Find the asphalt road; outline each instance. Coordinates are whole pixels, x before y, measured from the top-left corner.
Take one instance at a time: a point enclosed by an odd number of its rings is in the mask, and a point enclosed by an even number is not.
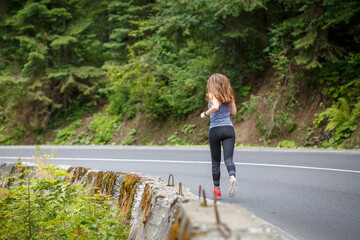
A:
[[[236,148],[234,159],[237,168],[238,192],[235,198],[227,197],[228,175],[225,167],[222,163],[221,174],[221,188],[224,198],[220,201],[238,204],[252,212],[275,230],[282,233],[285,239],[314,240],[322,239],[331,240],[360,240],[360,151],[310,150],[299,150]],[[160,177],[166,182],[171,172],[175,177],[175,184],[181,182],[184,186],[189,187],[197,196],[199,185],[203,185],[210,197],[212,185],[209,147],[137,147],[107,146],[56,146],[58,151],[55,155],[58,159],[50,161],[59,164],[88,167],[103,170],[108,170],[128,172],[140,172]],[[23,161],[29,161],[35,152],[35,146],[0,146],[0,162],[16,161],[17,157],[21,157]],[[43,153],[49,153],[53,146],[42,146]]]

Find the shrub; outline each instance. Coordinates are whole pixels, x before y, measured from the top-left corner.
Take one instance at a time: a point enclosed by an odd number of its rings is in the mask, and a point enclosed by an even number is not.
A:
[[[259,98],[261,98],[258,96],[250,95],[250,98],[248,102],[242,102],[241,104],[242,106],[238,113],[236,114],[235,118],[237,121],[241,121],[249,115],[256,111],[257,106]]]
[[[69,142],[68,141],[77,134],[75,129],[80,127],[83,125],[83,121],[81,120],[77,120],[70,124],[66,127],[62,129],[58,130],[56,130],[57,134],[55,141],[54,139],[54,144],[61,145],[72,144]]]
[[[178,137],[178,132],[176,131],[166,140],[168,140],[170,144],[168,145],[176,145],[174,146],[182,145],[186,145],[187,143],[187,141],[182,139],[183,138]]]
[[[132,129],[129,133],[129,137],[125,140],[121,142],[121,145],[132,145],[135,141],[135,139],[136,141],[135,136],[137,132],[136,129]]]
[[[327,142],[323,142],[322,147],[334,147],[338,146],[356,130],[358,126],[358,120],[360,116],[360,103],[359,98],[356,104],[355,103],[351,112],[350,110],[350,106],[348,102],[345,98],[339,98],[338,103],[334,104],[329,108],[324,111],[325,112],[320,113],[314,121],[314,129],[319,128],[323,122],[326,122],[325,130],[333,132],[333,137]]]
[[[298,147],[296,143],[293,141],[284,140],[284,141],[279,142],[278,145],[279,148],[296,148]]]
[[[194,124],[189,124],[191,125],[185,124],[182,130],[181,131],[182,133],[188,136],[192,134],[193,133],[195,128],[196,128],[196,125]]]
[[[326,126],[325,130],[331,131],[335,129],[337,127],[343,124],[350,119],[350,110],[349,105],[346,99],[342,98],[339,99],[339,104],[334,105],[324,111],[324,112],[320,113],[318,117],[314,120],[314,124],[315,128],[319,127],[320,124],[325,120],[329,121],[328,122]]]
[[[94,137],[93,140],[95,144],[105,144],[109,141],[110,141],[113,135],[114,130],[119,128],[119,123],[120,125],[121,118],[117,116],[112,116],[105,114],[106,115],[100,114],[95,114],[91,123],[88,128],[94,133]]]
[[[38,152],[36,171],[29,170],[21,171],[22,167],[20,163],[16,165],[20,173],[13,174],[4,179],[0,179],[3,182],[8,182],[11,178],[13,184],[6,188],[0,188],[0,213],[2,226],[0,230],[1,239],[127,239],[129,233],[129,229],[128,225],[124,224],[124,216],[119,213],[119,209],[115,206],[109,197],[101,194],[90,194],[90,189],[86,188],[81,185],[71,185],[65,178],[71,176],[64,170],[55,169],[55,165],[45,164],[45,159],[54,155],[42,155]],[[36,178],[32,177],[36,174]]]

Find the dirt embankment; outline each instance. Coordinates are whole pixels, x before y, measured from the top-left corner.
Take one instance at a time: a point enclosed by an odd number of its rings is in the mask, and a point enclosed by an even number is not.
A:
[[[248,97],[237,101],[238,115],[232,118],[236,135],[236,144],[248,146],[268,146],[277,147],[279,142],[287,140],[295,142],[300,147],[305,145],[308,133],[308,129],[312,127],[316,114],[321,112],[330,105],[321,94],[321,90],[317,89],[303,91],[303,89],[310,89],[306,86],[302,86],[303,83],[295,83],[283,78],[277,77],[273,69],[269,69],[260,76],[257,76],[257,81],[249,81],[244,84],[251,86],[251,91]],[[147,116],[143,113],[138,114],[132,118],[124,118],[121,124],[120,130],[113,132],[113,137],[108,144],[159,145],[204,145],[208,143],[207,139],[209,124],[209,118],[205,119],[200,119],[200,113],[206,110],[207,105],[204,100],[204,108],[197,110],[183,119],[172,117],[166,120],[156,119]],[[89,135],[93,134],[88,129],[88,125],[92,122],[93,113],[82,116],[83,124],[82,128],[75,130],[79,133],[84,132]],[[21,144],[39,144],[39,135],[32,134],[22,140]],[[56,135],[53,131],[49,131],[43,137],[43,142],[53,142]],[[359,130],[353,132],[354,138],[348,142],[360,141]],[[95,113],[100,113],[105,111],[105,106],[100,106]]]

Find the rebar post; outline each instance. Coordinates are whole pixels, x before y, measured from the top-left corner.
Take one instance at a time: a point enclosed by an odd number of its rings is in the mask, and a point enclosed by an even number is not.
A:
[[[206,199],[205,189],[203,189],[203,195],[204,205],[206,208],[207,204]]]
[[[168,180],[168,185],[166,186],[174,186],[174,175],[172,174],[170,174]],[[170,184],[170,177],[172,180],[172,184]]]
[[[183,195],[182,190],[182,183],[180,181],[179,186],[179,195]]]

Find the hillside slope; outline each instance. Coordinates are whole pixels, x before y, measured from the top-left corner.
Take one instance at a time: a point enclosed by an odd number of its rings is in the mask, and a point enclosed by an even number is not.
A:
[[[163,1],[142,0],[84,1],[29,0],[25,1],[0,1],[1,10],[0,19],[0,144],[14,145],[24,143],[78,144],[179,144],[206,144],[207,122],[198,118],[199,113],[207,107],[204,101],[206,84],[210,75],[217,72],[226,75],[230,80],[236,96],[239,112],[233,119],[237,133],[238,145],[253,145],[291,147],[300,146],[314,146],[328,148],[358,148],[358,132],[360,117],[360,1],[322,0],[315,1],[291,0],[186,1],[171,0]]]
[[[279,86],[279,80],[270,68],[254,85],[246,98],[240,98],[237,102],[238,114],[232,117],[236,135],[236,146],[297,147],[321,147],[323,141],[327,142],[331,137],[331,132],[325,130],[325,126],[314,129],[314,118],[331,105],[319,91],[301,92],[301,86],[297,85],[292,92],[295,93],[296,98],[288,96],[288,85]],[[75,121],[68,121],[57,128],[49,129],[44,135],[33,133],[23,139],[19,144],[101,144],[124,145],[208,145],[207,138],[209,123],[209,119],[200,119],[200,113],[206,110],[206,104],[204,100],[204,107],[194,111],[182,119],[173,116],[166,120],[150,117],[140,112],[131,118],[127,117],[119,119],[106,113],[107,103],[103,103],[94,111],[83,115]],[[339,147],[360,149],[360,131],[358,127]],[[104,122],[100,122],[98,126],[94,126],[95,119],[103,118]],[[74,123],[81,121],[78,125],[74,127]],[[110,122],[109,128],[103,127]],[[111,135],[106,138],[106,133]]]

